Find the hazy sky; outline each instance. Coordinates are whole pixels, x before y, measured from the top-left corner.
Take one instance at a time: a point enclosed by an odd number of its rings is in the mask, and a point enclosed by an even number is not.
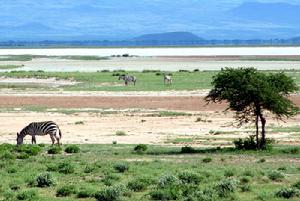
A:
[[[220,0],[216,1],[208,0],[118,0],[0,0],[0,40],[11,39],[123,39],[131,38],[143,34],[176,31],[187,31],[192,32],[204,38],[232,39],[237,38],[284,38],[300,36],[300,24],[297,22],[300,17],[300,0],[280,1],[261,0],[257,1],[251,0]]]

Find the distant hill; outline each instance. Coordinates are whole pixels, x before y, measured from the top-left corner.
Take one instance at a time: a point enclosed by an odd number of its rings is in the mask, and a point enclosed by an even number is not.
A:
[[[167,42],[186,41],[199,41],[203,40],[203,39],[192,33],[188,32],[168,32],[164,33],[148,34],[140,36],[133,39],[131,40],[136,41],[158,41]]]

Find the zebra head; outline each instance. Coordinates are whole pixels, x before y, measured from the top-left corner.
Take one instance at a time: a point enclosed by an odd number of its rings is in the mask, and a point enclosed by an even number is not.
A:
[[[23,139],[24,137],[19,133],[17,133],[17,145],[22,145],[23,143]]]

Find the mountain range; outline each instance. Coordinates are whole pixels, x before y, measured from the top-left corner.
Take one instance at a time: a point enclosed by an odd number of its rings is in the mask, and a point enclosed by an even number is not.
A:
[[[133,0],[129,1],[117,0],[105,0],[101,1],[95,0],[87,0],[83,1],[77,0],[45,0],[38,2],[34,0],[18,0],[12,1],[4,0],[1,5],[0,22],[0,41],[6,41],[10,40],[19,41],[40,41],[44,40],[67,41],[78,41],[95,40],[100,41],[107,40],[111,41],[132,40],[140,41],[154,37],[152,33],[167,33],[167,35],[159,35],[160,39],[166,41],[171,37],[169,34],[179,32],[186,33],[187,35],[181,34],[181,40],[185,40],[192,37],[194,41],[202,38],[208,40],[247,40],[258,39],[267,40],[276,38],[285,39],[296,37],[300,35],[300,25],[298,21],[300,18],[300,0],[292,0],[288,1],[280,0],[226,0],[212,1],[206,0],[200,1],[172,0]],[[189,33],[193,33],[197,36],[190,36]]]

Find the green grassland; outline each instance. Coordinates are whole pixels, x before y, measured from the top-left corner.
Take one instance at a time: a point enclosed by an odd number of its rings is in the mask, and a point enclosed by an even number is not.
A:
[[[33,71],[22,71],[0,72],[0,77],[2,76],[16,78],[37,78],[41,79],[52,78],[77,81],[79,83],[72,85],[56,87],[39,84],[26,84],[0,83],[0,89],[29,90],[27,89],[36,90],[42,90],[55,91],[59,90],[70,91],[163,91],[174,90],[176,91],[185,90],[189,91],[194,90],[210,89],[212,78],[219,71],[188,71],[172,72],[173,83],[170,85],[165,85],[163,82],[163,72],[159,71],[145,70],[141,72],[132,71],[134,72],[117,71],[111,72],[104,70],[100,72],[55,72]],[[118,75],[122,74],[136,75],[137,79],[136,87],[129,83],[129,86],[124,86],[124,80],[118,80]],[[300,71],[296,70],[288,70],[284,72],[293,78],[298,85],[300,85]],[[280,71],[263,71],[266,73],[275,73]]]
[[[173,85],[164,85],[162,72],[157,71],[151,72],[153,71],[135,72],[125,72],[121,71],[111,72],[56,72],[30,71],[13,71],[11,72],[1,72],[0,76],[10,77],[17,78],[49,78],[54,77],[58,79],[73,80],[81,83],[71,86],[66,86],[60,87],[64,90],[69,91],[154,91],[177,90],[186,90],[207,89],[211,87],[210,83],[211,81],[211,77],[217,72],[173,72]],[[137,77],[137,81],[136,86],[130,85],[126,87],[123,80],[119,81],[117,76],[124,73],[128,73]],[[20,85],[5,84],[1,84],[0,88],[12,88],[16,89],[23,90],[30,88],[35,89],[36,87],[31,87]],[[54,88],[55,90],[59,90],[59,88]]]
[[[0,145],[0,176],[1,180],[0,187],[0,200],[58,201],[85,200],[89,201],[98,200],[107,201],[122,200],[126,201],[155,200],[179,200],[185,201],[202,200],[207,201],[232,200],[252,201],[261,200],[275,201],[286,200],[282,196],[294,201],[299,200],[300,177],[299,148],[283,146],[276,147],[272,150],[259,152],[255,151],[237,151],[233,149],[198,149],[174,147],[148,146],[141,146],[137,148],[133,145],[119,145],[115,143],[111,145],[87,145],[73,146],[64,145],[62,150],[57,148],[43,145],[17,147],[13,145],[4,144]]]

